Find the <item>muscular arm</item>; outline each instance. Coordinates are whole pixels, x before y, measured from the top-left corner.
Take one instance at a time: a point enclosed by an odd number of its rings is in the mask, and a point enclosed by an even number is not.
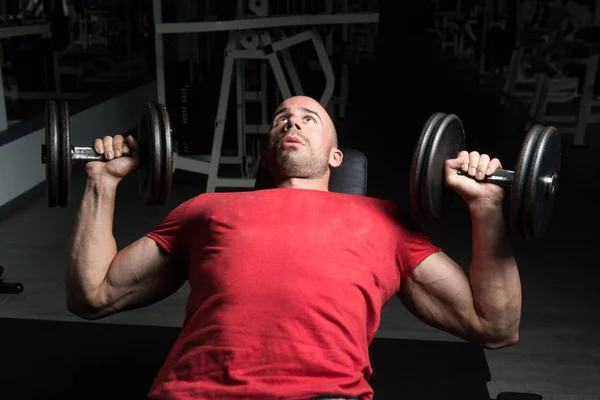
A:
[[[176,291],[185,282],[185,277],[173,266],[169,255],[165,252],[150,238],[144,237],[118,252],[112,229],[117,182],[110,180],[88,179],[71,238],[69,261],[66,271],[66,284],[67,308],[74,314],[87,319],[99,319],[118,312],[149,305],[166,297]]]
[[[490,349],[503,347],[514,344],[518,339],[521,310],[521,288],[518,270],[507,235],[501,211],[492,207],[470,208],[473,228],[473,258],[468,274],[444,253],[437,253],[429,257],[414,269],[409,277],[402,285],[399,296],[410,311],[426,323],[469,341]]]

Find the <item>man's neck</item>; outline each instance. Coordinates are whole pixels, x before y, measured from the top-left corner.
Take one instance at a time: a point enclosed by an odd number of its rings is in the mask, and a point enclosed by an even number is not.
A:
[[[327,180],[321,179],[313,179],[293,178],[289,178],[278,182],[276,185],[277,188],[288,188],[303,189],[314,190],[329,191],[328,186]]]

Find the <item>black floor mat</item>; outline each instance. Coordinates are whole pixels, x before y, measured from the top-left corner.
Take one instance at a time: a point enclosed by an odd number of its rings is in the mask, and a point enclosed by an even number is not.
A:
[[[177,328],[78,322],[68,322],[14,319],[0,319],[1,350],[0,355],[0,400],[41,399],[144,399],[153,380],[179,333]],[[435,399],[488,400],[487,383],[491,377],[483,350],[466,343],[390,339],[376,338],[370,347],[372,363],[375,373],[370,382],[375,390],[375,400],[396,399]]]

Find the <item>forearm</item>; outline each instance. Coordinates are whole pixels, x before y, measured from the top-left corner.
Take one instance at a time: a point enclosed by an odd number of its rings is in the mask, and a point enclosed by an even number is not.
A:
[[[69,307],[78,307],[83,304],[93,305],[96,294],[104,281],[111,263],[117,252],[117,247],[113,232],[113,221],[117,181],[106,179],[96,179],[92,178],[87,180],[82,200],[76,218],[70,244],[69,260],[66,273],[67,297]]]
[[[518,336],[521,311],[521,287],[519,274],[512,247],[510,243],[500,205],[486,206],[469,206],[472,222],[472,261],[469,272],[469,277],[473,295],[475,309],[481,322],[482,334],[491,341],[506,342],[513,342]]]

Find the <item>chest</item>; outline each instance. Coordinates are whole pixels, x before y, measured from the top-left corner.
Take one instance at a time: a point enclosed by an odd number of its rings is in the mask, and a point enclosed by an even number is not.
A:
[[[329,285],[350,290],[380,291],[384,297],[397,290],[399,277],[396,260],[397,236],[391,219],[379,210],[349,201],[301,201],[292,199],[288,201],[263,203],[259,199],[255,201],[214,203],[207,213],[200,214],[188,230],[188,249],[191,262],[190,277],[197,281],[210,282],[213,290],[239,290],[243,282],[250,282],[266,291],[275,281],[277,288],[295,291],[309,291],[313,288],[321,290]]]

